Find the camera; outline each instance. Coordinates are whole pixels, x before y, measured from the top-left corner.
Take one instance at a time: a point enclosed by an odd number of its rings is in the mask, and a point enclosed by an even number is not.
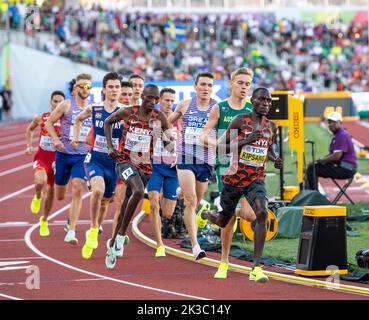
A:
[[[357,265],[362,268],[369,268],[369,249],[363,249],[365,250],[360,250],[356,253],[356,257]]]

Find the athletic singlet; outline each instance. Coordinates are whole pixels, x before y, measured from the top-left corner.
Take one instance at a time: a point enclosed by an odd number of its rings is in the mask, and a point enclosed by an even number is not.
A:
[[[122,106],[119,102],[115,109],[110,113],[104,108],[104,105],[95,105],[91,107],[92,129],[92,138],[91,145],[92,147],[90,152],[92,156],[102,161],[115,162],[114,159],[108,158],[108,148],[104,130],[104,121],[113,113],[120,109]],[[122,137],[123,125],[120,121],[112,125],[112,140],[114,148],[118,151],[120,138]]]
[[[151,158],[153,151],[152,131],[155,130],[162,129],[160,123],[158,120],[159,111],[155,109],[153,110],[149,121],[144,121],[140,119],[138,114],[140,106],[131,107],[131,114],[128,120],[124,122],[124,126],[122,138],[119,147],[119,154],[116,160],[120,163],[126,163],[130,162],[133,166],[137,167],[140,171],[146,174],[152,174],[152,167]],[[160,126],[159,128],[154,127],[154,125]]]
[[[183,133],[179,150],[179,154],[193,157],[193,163],[197,164],[206,163],[212,166],[214,165],[215,152],[215,148],[211,147],[206,147],[198,141],[198,139],[208,121],[209,114],[211,109],[217,103],[215,99],[211,99],[209,107],[205,111],[201,111],[197,108],[196,101],[196,97],[193,97],[186,112],[183,117],[183,127],[182,131]]]
[[[76,148],[71,148],[70,143],[73,137],[73,127],[75,120],[76,116],[83,111],[77,104],[73,96],[70,100],[71,104],[68,113],[61,117],[60,122],[60,139],[64,146],[64,150],[60,152],[68,154],[87,154],[90,149],[90,145],[86,143],[86,137],[90,129],[91,125],[91,118],[85,119],[82,123],[82,125],[78,140],[79,142]]]
[[[242,109],[237,110],[232,108],[229,104],[228,99],[226,99],[218,103],[219,111],[219,119],[216,127],[218,140],[225,132],[228,128],[230,124],[237,115],[242,114],[251,113],[253,109],[252,104],[248,101],[246,101]],[[221,155],[216,158],[216,164],[219,165],[228,166],[231,158],[227,155]]]
[[[264,172],[268,149],[273,142],[272,137],[271,120],[265,119],[261,125],[261,129],[264,137],[248,145],[244,145],[239,153],[238,157],[231,157],[231,165],[223,177],[223,183],[237,187],[244,187],[251,184],[255,180],[264,180],[265,177]],[[252,133],[255,125],[252,121],[251,114],[245,114],[243,117],[243,123],[239,129],[239,133],[236,139],[238,141],[247,137],[247,135]]]
[[[49,119],[51,112],[46,112],[41,115],[40,134],[39,146],[42,150],[47,151],[54,152],[56,151],[55,146],[53,140],[47,131],[45,125],[46,121]],[[60,122],[58,121],[53,124],[53,126],[58,136],[59,136],[60,132]]]

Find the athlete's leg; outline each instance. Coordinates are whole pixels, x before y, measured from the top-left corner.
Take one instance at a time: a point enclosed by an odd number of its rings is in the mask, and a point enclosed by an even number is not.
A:
[[[101,226],[104,221],[106,217],[109,206],[111,199],[112,198],[107,198],[103,197],[101,201],[100,211],[98,217],[98,225]]]
[[[197,199],[196,186],[196,179],[194,173],[190,170],[177,169],[178,179],[179,179],[179,183],[183,192],[185,209],[184,210],[184,221],[191,241],[192,247],[198,246],[197,235],[197,226],[195,216],[195,212],[197,205],[201,199]]]
[[[39,168],[35,171],[34,175],[34,179],[35,191],[36,197],[40,199],[41,197],[41,193],[43,190],[43,189],[47,183],[47,174],[44,168]]]
[[[44,206],[44,210],[42,219],[43,221],[47,221],[47,219],[50,213],[53,206],[55,193],[55,190],[53,185],[48,185],[46,198],[45,199]]]
[[[65,198],[66,193],[68,188],[68,184],[66,185],[59,185],[55,184],[55,196],[58,201],[64,200]]]
[[[236,216],[238,216],[244,219],[249,222],[253,222],[256,218],[255,212],[254,211],[246,199],[247,198],[242,197],[240,200],[241,208],[237,208],[236,211]]]
[[[82,205],[82,197],[83,191],[85,184],[86,183],[84,179],[78,178],[73,178],[72,181],[72,197],[71,204],[69,212],[69,220],[70,218],[69,229],[71,231],[75,231],[76,229],[76,225],[79,218]]]
[[[256,214],[256,220],[254,232],[254,252],[253,265],[254,267],[260,265],[260,261],[262,254],[265,242],[267,222],[267,217],[268,203],[267,199],[263,198],[256,198],[254,203],[253,208]]]
[[[120,182],[120,183],[116,185],[115,195],[114,196],[114,200],[116,204],[116,209],[114,214],[112,230],[112,236],[113,238],[117,225],[118,218],[120,215],[121,209],[124,201],[127,187],[125,183],[124,182]]]
[[[98,219],[101,208],[101,204],[105,190],[105,184],[104,180],[102,176],[94,176],[90,181],[91,190],[90,205],[91,228],[98,228],[99,224]]]
[[[149,215],[152,227],[152,228],[157,246],[163,246],[163,244],[161,234],[161,227],[162,225],[160,216],[159,212],[160,210],[160,206],[159,202],[160,198],[160,193],[157,191],[149,191],[148,193],[150,204],[150,213]]]

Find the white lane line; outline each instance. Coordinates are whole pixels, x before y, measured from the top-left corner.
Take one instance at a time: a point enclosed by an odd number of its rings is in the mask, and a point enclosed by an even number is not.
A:
[[[23,299],[16,297],[8,295],[7,295],[0,293],[0,297],[2,297],[12,300],[23,300]]]
[[[29,265],[26,265],[28,266],[22,266],[8,267],[0,268],[0,271],[7,271],[16,270],[27,269],[33,266]]]
[[[1,137],[0,139],[0,143],[7,141],[13,140],[17,140],[20,139],[25,138],[25,133],[20,133],[22,134],[18,134],[10,135],[5,137]]]
[[[25,149],[27,145],[27,143],[25,139],[24,139],[21,141],[5,144],[0,146],[0,150],[3,150],[11,148],[18,146],[24,146]],[[33,137],[32,142],[37,141],[37,138],[34,138]]]
[[[16,172],[33,166],[33,163],[32,162],[16,167],[15,168],[0,172],[0,177]]]
[[[0,202],[2,202],[16,196],[25,192],[29,190],[34,188],[34,184],[30,185],[15,192],[5,196],[1,198],[0,197]]]
[[[110,277],[95,273],[82,269],[73,266],[60,261],[48,256],[35,247],[31,240],[31,235],[34,230],[39,227],[39,222],[27,230],[25,237],[25,241],[27,245],[33,252],[42,257],[50,261],[63,267],[95,277],[108,280],[119,283],[145,289],[164,293],[193,299],[206,300],[210,299],[191,295],[189,295],[173,291],[166,290],[148,286],[138,284]],[[69,204],[64,207],[60,209],[50,216],[50,220],[51,219],[57,216],[69,208],[71,204]],[[85,193],[82,198],[84,199],[90,195],[90,193]]]
[[[43,258],[38,256],[34,256],[32,257],[18,257],[14,258],[10,257],[6,258],[0,258],[0,261],[6,261],[21,260],[25,259],[28,260],[39,259],[43,259]]]
[[[7,260],[9,261],[0,262],[0,267],[2,267],[16,265],[28,263],[31,261],[25,260],[19,261],[15,261]]]
[[[13,242],[20,241],[24,241],[24,239],[0,239],[0,242],[12,242],[15,241]]]
[[[23,150],[21,151],[20,151],[8,154],[4,156],[0,156],[0,161],[3,161],[13,158],[20,156],[28,156],[26,155],[24,150]]]

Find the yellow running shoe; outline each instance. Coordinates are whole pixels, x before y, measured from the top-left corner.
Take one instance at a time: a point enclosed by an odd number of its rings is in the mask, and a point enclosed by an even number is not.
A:
[[[31,207],[30,205],[31,211],[33,214],[37,214],[39,211],[41,206],[41,202],[43,194],[43,192],[41,192],[41,197],[39,198],[38,199],[36,195],[35,195],[32,200],[31,203]]]
[[[82,257],[85,259],[90,259],[92,255],[94,248],[95,250],[98,246],[98,233],[99,229],[97,228],[90,228],[90,229],[86,231],[86,241],[82,249]]]
[[[262,268],[260,267],[254,267],[250,273],[249,277],[249,281],[250,280],[262,283],[266,283],[269,279],[263,272]]]
[[[86,245],[93,249],[96,249],[98,246],[98,235],[99,229],[97,228],[91,228],[87,231],[86,232]]]
[[[39,233],[41,237],[46,237],[50,235],[50,233],[48,227],[48,222],[43,220],[43,217],[40,217],[39,222],[40,220],[40,226]]]
[[[217,272],[214,274],[214,278],[217,279],[225,279],[227,278],[228,264],[224,262],[221,262],[219,265]]]
[[[155,257],[164,257],[166,256],[165,251],[165,247],[163,246],[159,246],[159,248],[158,246],[155,254]]]

